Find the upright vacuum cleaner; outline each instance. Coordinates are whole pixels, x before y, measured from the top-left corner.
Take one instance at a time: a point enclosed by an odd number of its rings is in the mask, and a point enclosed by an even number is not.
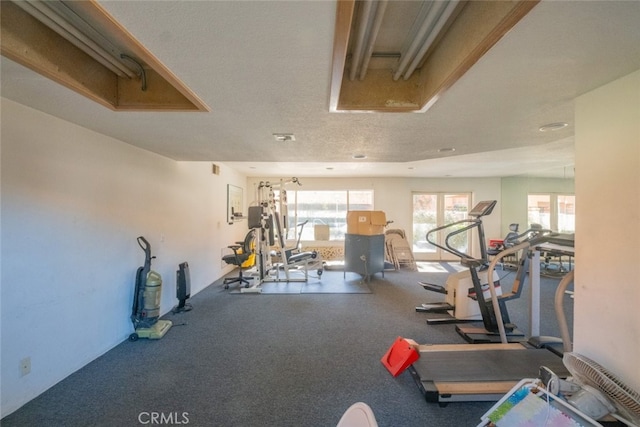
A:
[[[159,320],[162,283],[161,276],[156,272],[151,270],[151,259],[156,257],[151,257],[151,247],[148,241],[141,236],[136,239],[138,243],[145,253],[145,260],[144,265],[138,268],[136,276],[135,291],[131,318],[135,331],[129,337],[129,341],[136,341],[140,338],[155,339],[161,339],[171,327],[173,322],[166,320]]]

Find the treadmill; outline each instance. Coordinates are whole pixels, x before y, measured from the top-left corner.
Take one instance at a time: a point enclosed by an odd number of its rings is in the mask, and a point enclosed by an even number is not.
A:
[[[563,379],[570,375],[560,356],[545,348],[536,348],[528,343],[487,344],[453,344],[419,345],[420,358],[407,369],[427,402],[438,403],[443,406],[450,402],[477,401],[497,401],[519,381],[525,378],[535,378],[539,376],[539,368],[544,365]]]

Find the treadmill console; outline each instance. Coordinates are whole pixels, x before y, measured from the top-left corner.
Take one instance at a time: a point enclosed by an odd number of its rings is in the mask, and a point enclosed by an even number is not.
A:
[[[496,206],[497,202],[496,200],[490,200],[488,201],[482,201],[476,204],[472,210],[467,214],[471,217],[475,217],[477,218],[491,214],[492,210]]]

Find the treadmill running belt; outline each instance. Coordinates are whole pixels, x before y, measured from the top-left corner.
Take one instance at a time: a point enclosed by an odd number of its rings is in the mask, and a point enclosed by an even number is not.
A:
[[[562,363],[562,358],[545,349],[525,349],[521,350],[445,351],[421,352],[420,357],[413,365],[421,380],[422,381],[445,382],[498,381],[519,380],[525,378],[537,378],[539,374],[539,366],[546,366],[562,378],[568,377],[569,373]]]

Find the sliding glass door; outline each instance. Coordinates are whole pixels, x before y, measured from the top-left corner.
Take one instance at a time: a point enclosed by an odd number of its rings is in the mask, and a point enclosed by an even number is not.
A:
[[[471,193],[461,193],[453,194],[441,193],[413,192],[413,246],[414,256],[419,260],[456,260],[455,256],[427,242],[426,235],[432,229],[467,218],[470,209]],[[470,233],[466,232],[456,236],[448,242],[459,251],[466,252],[470,246]],[[458,227],[452,227],[444,233],[435,233],[433,240],[440,245],[444,245],[444,240],[448,232],[466,226],[462,224]]]

